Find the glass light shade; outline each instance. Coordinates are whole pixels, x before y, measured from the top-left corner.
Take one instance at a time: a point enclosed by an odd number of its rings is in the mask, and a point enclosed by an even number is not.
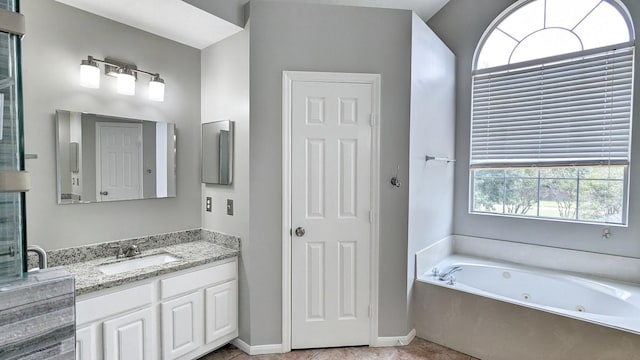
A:
[[[118,74],[117,85],[117,92],[124,95],[131,95],[129,96],[135,95],[135,83],[136,79],[130,70],[123,70]]]
[[[98,66],[87,63],[83,63],[80,67],[80,85],[84,87],[91,88],[99,88],[100,84],[100,69]]]
[[[164,96],[165,86],[164,82],[160,79],[159,78],[157,79],[152,79],[149,83],[149,96],[150,100],[154,101],[158,101],[160,102],[164,101]]]

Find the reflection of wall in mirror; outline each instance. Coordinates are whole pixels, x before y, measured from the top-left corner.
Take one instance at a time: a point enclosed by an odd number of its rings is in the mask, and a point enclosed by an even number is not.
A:
[[[220,138],[219,135],[220,126],[222,126],[220,122],[213,122],[211,123],[206,123],[202,125],[202,179],[204,183],[219,184],[220,182],[219,174],[220,164],[220,157],[215,155],[219,153],[220,146],[219,142]]]
[[[176,125],[172,123],[167,123],[167,146],[163,153],[167,155],[166,170],[165,174],[167,175],[167,196],[171,197],[175,197],[177,195],[176,190],[177,189],[176,182],[177,173],[176,172]]]
[[[152,198],[156,197],[157,191],[156,192],[157,176],[157,168],[158,166],[156,158],[157,146],[157,123],[151,122],[142,122],[142,131],[143,165],[142,182],[143,198]]]
[[[71,198],[72,190],[71,172],[69,171],[70,139],[70,113],[66,112],[58,114],[58,127],[57,125],[59,150],[58,154],[58,169],[59,185],[58,183],[61,199],[65,202],[70,202]]]
[[[82,134],[82,142],[81,153],[83,154],[82,159],[82,165],[83,173],[82,180],[84,192],[82,196],[83,200],[93,202],[97,201],[96,191],[96,141],[95,137],[96,133],[95,126],[98,116],[91,114],[82,114],[82,125],[83,129]]]
[[[218,143],[219,145],[219,184],[229,184],[230,176],[229,166],[230,156],[229,152],[230,148],[230,137],[229,139],[230,133],[228,130],[220,130]]]
[[[167,197],[167,127],[168,123],[155,123],[155,138],[154,136],[155,144],[155,150],[156,174],[153,176],[156,180],[154,188],[154,193],[159,197]]]
[[[71,186],[71,200],[76,201],[81,201],[82,199],[83,188],[84,182],[82,178],[82,136],[81,113],[75,112],[70,112],[70,149],[69,163]]]

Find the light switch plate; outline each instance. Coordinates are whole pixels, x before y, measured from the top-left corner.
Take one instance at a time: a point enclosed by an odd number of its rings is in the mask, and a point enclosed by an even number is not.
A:
[[[227,215],[231,215],[231,217],[234,213],[234,209],[233,200],[231,199],[227,199]]]

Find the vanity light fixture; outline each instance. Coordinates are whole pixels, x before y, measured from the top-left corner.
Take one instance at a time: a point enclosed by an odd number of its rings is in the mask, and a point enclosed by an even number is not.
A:
[[[96,63],[90,55],[87,60],[82,60],[80,68],[80,85],[84,87],[93,88],[99,88],[100,82],[100,69]]]
[[[149,83],[149,98],[154,101],[160,101],[160,102],[164,101],[164,93],[165,87],[164,80],[158,76],[160,75],[156,73],[152,78]]]
[[[164,81],[159,74],[138,69],[135,65],[123,63],[118,61],[107,58],[103,60],[89,56],[86,60],[81,60],[80,71],[80,85],[89,88],[100,88],[100,70],[99,63],[104,65],[104,70],[106,75],[117,77],[117,92],[124,95],[135,95],[135,83],[137,79],[137,74],[142,73],[150,76],[149,89],[149,100],[163,102],[165,86]]]
[[[135,83],[136,79],[131,69],[124,67],[118,70],[117,81],[117,92],[121,94],[130,96],[135,95]]]

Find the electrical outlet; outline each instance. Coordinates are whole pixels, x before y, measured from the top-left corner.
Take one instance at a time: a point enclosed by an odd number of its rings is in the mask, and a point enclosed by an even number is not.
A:
[[[206,197],[206,211],[208,212],[212,212],[212,198],[210,197]]]
[[[231,215],[231,217],[234,213],[233,199],[227,199],[227,215]]]

